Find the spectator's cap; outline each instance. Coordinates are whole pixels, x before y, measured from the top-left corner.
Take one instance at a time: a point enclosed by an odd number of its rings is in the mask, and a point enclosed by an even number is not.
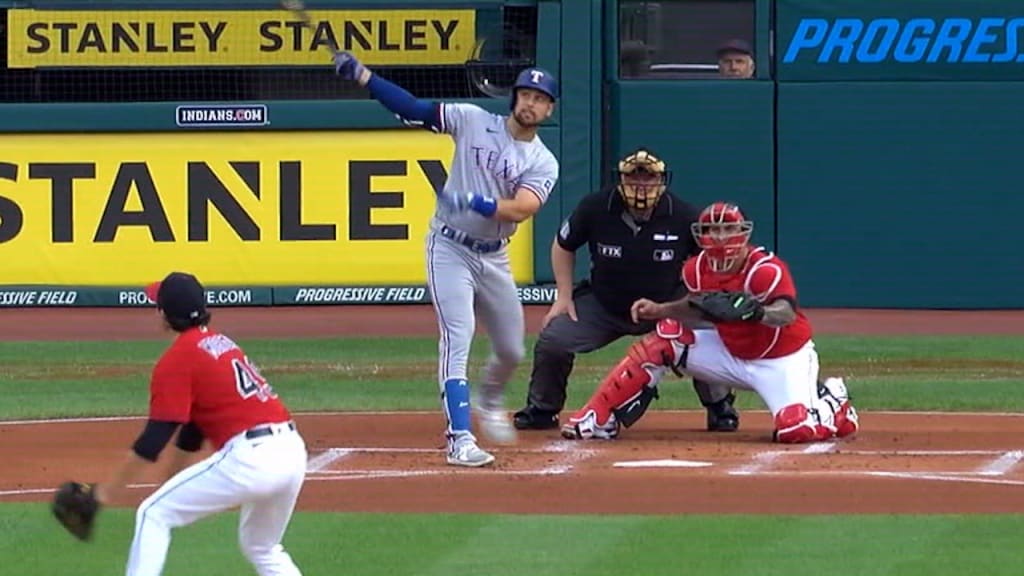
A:
[[[753,50],[750,44],[744,40],[736,39],[732,39],[720,45],[716,53],[720,58],[723,54],[730,53],[740,53],[753,56]]]
[[[172,272],[161,281],[153,283],[145,287],[144,291],[149,299],[155,303],[168,318],[179,319],[188,323],[197,323],[206,315],[206,297],[205,290],[196,277],[190,274],[179,272]]]

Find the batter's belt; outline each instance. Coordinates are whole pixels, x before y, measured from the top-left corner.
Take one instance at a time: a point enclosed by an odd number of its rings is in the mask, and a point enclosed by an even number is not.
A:
[[[442,224],[437,230],[441,235],[454,241],[477,253],[491,253],[499,250],[509,243],[509,239],[485,240],[474,238],[462,232],[447,225]]]

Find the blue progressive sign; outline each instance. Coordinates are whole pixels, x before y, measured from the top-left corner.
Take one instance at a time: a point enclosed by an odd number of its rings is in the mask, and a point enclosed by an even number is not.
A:
[[[782,80],[899,80],[932,79],[941,80],[1024,79],[1024,2],[1000,0],[901,0],[779,0],[777,63],[778,77]]]

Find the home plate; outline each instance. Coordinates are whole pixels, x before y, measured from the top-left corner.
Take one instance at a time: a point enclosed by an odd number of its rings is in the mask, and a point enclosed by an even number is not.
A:
[[[667,459],[659,460],[644,460],[615,462],[612,467],[627,468],[696,468],[712,466],[711,462],[685,460]]]

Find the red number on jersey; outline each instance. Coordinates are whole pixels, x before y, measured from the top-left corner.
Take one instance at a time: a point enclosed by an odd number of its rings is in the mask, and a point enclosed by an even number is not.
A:
[[[232,363],[235,373],[237,390],[241,397],[245,399],[255,396],[262,402],[272,399],[277,397],[272,388],[266,380],[255,367],[250,364],[247,358],[241,360],[233,359]]]

